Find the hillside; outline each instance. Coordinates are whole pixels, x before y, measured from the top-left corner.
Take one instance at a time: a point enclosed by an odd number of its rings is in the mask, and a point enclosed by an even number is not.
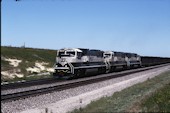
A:
[[[1,46],[1,80],[2,82],[5,81],[17,79],[25,78],[29,76],[38,75],[44,74],[49,75],[53,72],[53,66],[55,62],[56,52],[56,50],[42,49],[33,48],[13,47]]]

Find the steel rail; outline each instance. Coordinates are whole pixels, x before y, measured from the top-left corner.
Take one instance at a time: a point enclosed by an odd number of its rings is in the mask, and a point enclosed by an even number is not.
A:
[[[49,93],[51,92],[64,90],[76,87],[85,85],[99,82],[113,78],[122,76],[131,74],[140,72],[152,69],[161,67],[165,66],[170,65],[169,63],[167,64],[165,64],[154,66],[142,68],[131,70],[124,71],[115,73],[104,74],[99,76],[91,77],[81,80],[77,80],[76,82],[74,81],[69,81],[69,83],[66,83],[54,86],[38,89],[37,89],[26,91],[14,93],[1,95],[1,102],[3,101],[12,100],[16,100],[20,98],[25,98],[31,96],[36,96],[36,95]]]
[[[48,84],[57,82],[61,82],[61,80],[58,80],[54,78],[43,78],[45,79],[31,80],[18,82],[10,83],[1,85],[1,92],[3,90],[16,89],[20,88],[33,86],[37,85]]]

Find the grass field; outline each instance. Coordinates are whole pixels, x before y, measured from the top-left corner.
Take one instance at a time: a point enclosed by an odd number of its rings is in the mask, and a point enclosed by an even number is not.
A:
[[[133,86],[123,90],[119,92],[114,93],[111,97],[104,97],[99,100],[91,102],[92,103],[88,105],[84,108],[76,109],[70,113],[81,113],[85,112],[90,113],[94,112],[95,113],[108,112],[106,113],[119,112],[170,112],[170,71],[168,71],[154,78],[148,80],[142,83],[137,84]]]
[[[30,67],[34,67],[35,66],[35,62],[44,62],[49,63],[45,66],[51,68],[52,68],[55,62],[56,54],[56,50],[43,49],[29,48],[13,47],[7,47],[1,46],[1,71],[16,70],[18,69],[21,70],[20,73],[24,74],[24,78],[25,76],[32,74],[28,72],[27,73],[26,68]],[[3,58],[9,58],[22,60],[22,62],[16,67],[10,65],[8,61],[3,60]],[[2,76],[1,77],[1,81],[7,81],[7,79]],[[18,79],[16,76],[13,80]],[[34,78],[39,78],[37,77],[36,77]]]
[[[170,83],[164,86],[164,87],[159,89],[149,97],[144,100],[142,100],[144,101],[137,106],[141,106],[142,111],[145,112],[170,112]]]

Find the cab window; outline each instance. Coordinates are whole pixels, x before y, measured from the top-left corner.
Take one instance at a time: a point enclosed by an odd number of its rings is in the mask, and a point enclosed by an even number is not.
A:
[[[105,59],[106,58],[108,58],[112,55],[110,54],[104,54]]]
[[[77,58],[80,59],[81,59],[82,55],[82,53],[81,52],[77,52]]]
[[[58,57],[60,57],[64,55],[64,52],[58,52]]]

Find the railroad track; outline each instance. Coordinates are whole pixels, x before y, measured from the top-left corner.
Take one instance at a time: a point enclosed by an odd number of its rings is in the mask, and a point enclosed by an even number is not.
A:
[[[37,89],[26,91],[14,93],[1,95],[1,102],[3,101],[16,100],[21,98],[25,98],[30,96],[34,96],[42,94],[50,93],[51,92],[64,90],[72,88],[79,86],[81,86],[94,83],[99,82],[113,78],[122,76],[135,73],[148,70],[161,67],[165,66],[170,65],[170,63],[166,64],[164,64],[150,67],[146,67],[132,70],[128,70],[120,72],[105,74],[100,75],[86,78],[80,79],[75,80],[67,82],[68,83],[64,82],[63,84],[56,85],[56,86],[41,88],[42,89]]]
[[[37,85],[48,84],[57,82],[61,82],[61,80],[58,80],[54,78],[45,78],[43,79],[33,80],[25,81],[10,83],[1,85],[1,91],[4,90],[15,89],[20,88],[33,86]]]
[[[22,88],[27,87],[39,85],[48,84],[59,82],[63,82],[65,80],[60,80],[53,78],[43,78],[45,79],[32,80],[24,81],[20,81],[12,83],[4,84],[1,85],[1,91],[5,90],[14,89]]]

